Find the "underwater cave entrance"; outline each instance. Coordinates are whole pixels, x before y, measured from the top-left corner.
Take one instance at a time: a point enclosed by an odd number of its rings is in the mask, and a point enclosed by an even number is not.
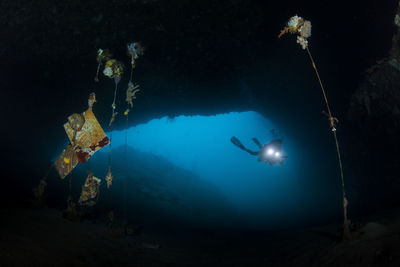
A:
[[[114,209],[122,216],[125,204],[128,203],[128,212],[136,220],[143,218],[142,222],[146,224],[163,221],[191,225],[199,223],[208,227],[218,226],[227,226],[264,229],[273,229],[330,222],[341,214],[337,191],[337,178],[328,171],[335,168],[328,164],[329,154],[322,152],[324,148],[317,137],[305,140],[297,133],[275,132],[279,127],[259,113],[254,111],[233,112],[208,116],[178,116],[174,118],[165,117],[151,120],[147,123],[121,130],[114,130],[112,138],[112,169],[115,180],[109,191],[103,182],[97,208]],[[263,145],[278,137],[283,140],[283,152],[289,157],[283,165],[270,165],[259,162],[257,157],[249,154],[235,146],[231,141],[232,136],[237,137],[250,150],[257,151],[259,147],[251,140],[255,136]],[[107,148],[98,151],[90,160],[90,171],[97,177],[103,178],[107,171],[109,153]],[[69,179],[74,185],[72,194],[74,198],[79,194],[88,170],[89,164],[80,164]],[[123,199],[127,191],[127,200]],[[124,144],[127,136],[127,146]]]
[[[298,186],[299,180],[296,169],[298,165],[295,161],[294,143],[284,138],[284,150],[289,156],[289,160],[282,166],[271,166],[257,161],[257,157],[252,156],[234,146],[230,140],[232,136],[238,137],[247,148],[254,150],[258,149],[251,139],[255,136],[262,143],[267,143],[273,139],[276,125],[258,113],[253,111],[233,112],[208,116],[178,116],[172,119],[167,117],[152,120],[145,124],[141,124],[127,129],[128,147],[141,152],[155,155],[164,159],[179,168],[194,174],[206,183],[216,187],[234,208],[240,216],[248,218],[250,224],[262,225],[268,216],[268,224],[280,222],[282,216],[289,218],[296,209],[300,200],[302,187]],[[113,158],[117,158],[125,143],[126,130],[115,131],[113,133]],[[130,168],[149,168],[140,165],[128,155],[127,163]],[[155,160],[151,169],[157,169],[158,162]],[[275,213],[280,215],[271,220]],[[174,184],[169,184],[168,188],[173,188]],[[208,192],[199,192],[206,196]],[[166,177],[163,183],[168,182]],[[169,173],[163,173],[167,177]],[[218,203],[212,204],[218,206]]]

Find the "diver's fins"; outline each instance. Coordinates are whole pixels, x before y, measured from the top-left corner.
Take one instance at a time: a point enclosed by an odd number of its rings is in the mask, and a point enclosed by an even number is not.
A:
[[[253,141],[261,150],[262,146],[258,139],[256,138],[252,138]]]
[[[234,136],[232,137],[230,138],[232,139],[230,139],[233,144],[238,147],[242,149],[245,149],[244,145]]]

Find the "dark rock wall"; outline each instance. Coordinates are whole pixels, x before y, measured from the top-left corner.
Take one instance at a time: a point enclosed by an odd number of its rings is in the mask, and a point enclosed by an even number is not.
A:
[[[351,142],[350,146],[352,151],[351,161],[356,173],[355,183],[358,190],[362,192],[366,204],[382,209],[382,203],[391,204],[399,204],[398,193],[400,189],[400,89],[400,45],[399,41],[400,31],[400,2],[394,20],[395,31],[392,40],[392,46],[387,57],[379,61],[368,69],[359,87],[352,96],[348,115],[351,123]]]

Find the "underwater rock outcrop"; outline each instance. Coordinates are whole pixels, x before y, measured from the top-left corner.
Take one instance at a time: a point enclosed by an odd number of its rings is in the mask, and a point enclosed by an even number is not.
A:
[[[208,183],[196,175],[173,164],[166,159],[152,154],[139,151],[128,146],[126,150],[122,145],[113,149],[114,169],[115,178],[111,188],[107,190],[105,184],[100,187],[100,196],[96,205],[96,215],[100,219],[104,218],[107,212],[114,211],[116,220],[123,218],[125,211],[129,223],[141,225],[157,225],[170,224],[176,226],[189,225],[202,227],[209,226],[228,226],[233,225],[239,221],[234,208],[216,186]],[[106,151],[97,154],[91,161],[90,169],[92,169],[94,175],[102,175],[107,167],[108,155]],[[73,183],[73,194],[76,199],[84,175],[87,171],[87,166],[82,165],[77,167],[73,175],[75,179]],[[128,165],[124,165],[127,159]]]
[[[392,40],[392,46],[388,54],[388,57],[380,60],[366,71],[365,75],[357,90],[352,94],[348,116],[351,123],[352,141],[352,166],[355,167],[356,176],[358,177],[357,186],[365,192],[376,192],[385,196],[386,200],[390,199],[400,187],[400,182],[398,182],[398,169],[400,162],[400,155],[398,152],[400,148],[400,140],[399,142],[400,131],[400,24],[399,20],[400,16],[400,1],[394,20],[395,29]],[[371,199],[375,199],[375,203],[383,200],[382,198],[376,199],[370,196]]]

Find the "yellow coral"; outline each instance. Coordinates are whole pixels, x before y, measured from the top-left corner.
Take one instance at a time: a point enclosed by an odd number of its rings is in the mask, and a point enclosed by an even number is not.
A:
[[[105,67],[109,67],[116,63],[116,60],[115,59],[111,59],[109,60],[105,63]]]
[[[106,76],[110,78],[113,78],[122,76],[124,68],[124,65],[120,62],[114,59],[109,59],[105,64],[104,70],[103,73]]]
[[[112,175],[111,170],[109,170],[105,178],[107,183],[107,188],[109,189],[111,187],[114,176]]]

